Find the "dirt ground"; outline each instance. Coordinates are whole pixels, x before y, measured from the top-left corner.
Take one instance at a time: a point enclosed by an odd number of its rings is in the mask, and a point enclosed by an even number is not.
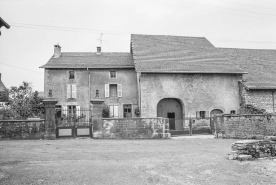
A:
[[[221,185],[225,184],[230,185],[247,184],[276,184],[276,161],[268,160],[261,160],[241,162],[228,160],[227,155],[230,151],[230,146],[236,140],[216,139],[183,139],[157,140],[104,140],[82,139],[50,140],[34,140],[0,141],[0,185],[23,184],[84,184],[82,185],[94,184],[98,185],[105,184],[111,184],[128,185],[137,184],[141,185],[150,184],[176,184],[216,184]]]

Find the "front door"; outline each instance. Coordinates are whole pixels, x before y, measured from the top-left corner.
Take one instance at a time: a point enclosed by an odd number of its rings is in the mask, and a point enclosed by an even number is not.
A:
[[[168,112],[167,114],[167,118],[169,118],[169,129],[171,130],[175,130],[175,112]]]

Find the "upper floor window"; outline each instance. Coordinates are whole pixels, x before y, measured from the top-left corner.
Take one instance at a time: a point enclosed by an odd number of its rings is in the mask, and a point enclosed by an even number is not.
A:
[[[69,79],[74,79],[75,78],[74,73],[74,71],[69,71]]]
[[[110,78],[117,78],[117,76],[116,71],[110,71]]]
[[[105,84],[105,97],[122,97],[122,84]]]
[[[68,84],[67,87],[67,97],[68,99],[72,98],[76,99],[76,94],[77,88],[76,90],[76,85],[72,84]]]

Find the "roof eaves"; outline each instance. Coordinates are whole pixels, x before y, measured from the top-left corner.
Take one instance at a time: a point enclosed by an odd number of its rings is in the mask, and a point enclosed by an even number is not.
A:
[[[209,71],[206,72],[202,71],[153,71],[155,70],[149,71],[137,70],[137,72],[144,73],[180,73],[195,74],[247,74],[247,72],[222,72],[216,71],[218,72],[211,71],[207,72]]]

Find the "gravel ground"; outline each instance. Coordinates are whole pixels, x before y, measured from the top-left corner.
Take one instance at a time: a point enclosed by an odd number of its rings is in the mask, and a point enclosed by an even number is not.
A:
[[[276,161],[268,160],[261,160],[240,162],[228,160],[227,153],[229,153],[231,144],[237,140],[213,139],[186,139],[154,140],[104,140],[82,139],[48,140],[34,140],[0,141],[0,185],[21,184],[83,184],[83,185],[94,184],[98,185],[105,184],[113,184],[126,185],[139,184],[143,185],[148,184],[176,184],[216,184],[221,185],[225,184],[229,185],[248,184],[276,184]]]

